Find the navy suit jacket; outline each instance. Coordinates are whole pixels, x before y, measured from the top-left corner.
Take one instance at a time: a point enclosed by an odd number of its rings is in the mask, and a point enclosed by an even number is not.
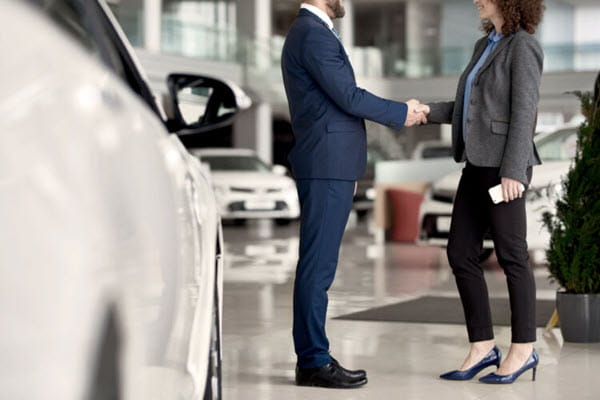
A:
[[[295,142],[289,156],[292,171],[296,179],[326,179],[357,180],[364,174],[367,160],[365,118],[400,130],[404,125],[407,113],[407,104],[383,99],[357,87],[353,69],[343,46],[324,21],[309,11],[301,9],[286,38],[282,56],[282,70],[285,88],[288,100]]]

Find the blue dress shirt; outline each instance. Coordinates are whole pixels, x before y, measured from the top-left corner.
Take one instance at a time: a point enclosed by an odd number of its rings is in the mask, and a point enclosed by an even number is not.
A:
[[[488,45],[478,61],[472,69],[467,78],[464,97],[462,125],[462,131],[463,139],[466,143],[467,118],[470,101],[471,92],[474,79],[481,68],[498,43],[503,37],[503,33],[498,33],[494,30],[488,35]]]

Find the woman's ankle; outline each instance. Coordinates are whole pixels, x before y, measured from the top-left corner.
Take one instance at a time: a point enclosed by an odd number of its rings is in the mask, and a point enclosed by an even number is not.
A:
[[[529,356],[532,352],[534,347],[534,343],[511,343],[511,345],[508,354],[510,354],[522,356]]]
[[[470,351],[472,352],[479,353],[486,353],[492,350],[495,346],[495,340],[491,339],[493,340],[480,341],[476,342],[471,342],[471,347]]]

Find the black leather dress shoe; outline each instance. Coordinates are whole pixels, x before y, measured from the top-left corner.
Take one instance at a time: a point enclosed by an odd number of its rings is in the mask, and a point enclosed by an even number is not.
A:
[[[349,370],[343,367],[335,358],[331,357],[332,361],[332,363],[336,364],[342,371],[342,372],[350,378],[356,380],[360,380],[364,378],[366,378],[366,371],[361,369],[359,370]]]
[[[367,378],[365,377],[357,379],[354,379],[348,376],[338,364],[332,362],[321,367],[317,368],[296,368],[296,384],[300,386],[315,386],[329,388],[357,388],[367,383]]]

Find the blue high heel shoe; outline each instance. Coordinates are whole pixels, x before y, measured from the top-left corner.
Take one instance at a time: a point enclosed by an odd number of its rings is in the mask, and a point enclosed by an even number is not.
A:
[[[480,382],[491,384],[510,384],[514,382],[521,375],[526,371],[533,368],[532,380],[535,381],[536,375],[537,366],[539,362],[539,355],[534,348],[530,357],[520,369],[513,373],[508,375],[498,375],[494,373],[489,374],[479,379]]]
[[[493,366],[499,367],[501,359],[501,354],[499,349],[495,346],[482,360],[472,367],[464,371],[456,370],[440,375],[440,378],[448,380],[455,380],[459,381],[470,380],[478,373],[482,370],[488,367]]]

